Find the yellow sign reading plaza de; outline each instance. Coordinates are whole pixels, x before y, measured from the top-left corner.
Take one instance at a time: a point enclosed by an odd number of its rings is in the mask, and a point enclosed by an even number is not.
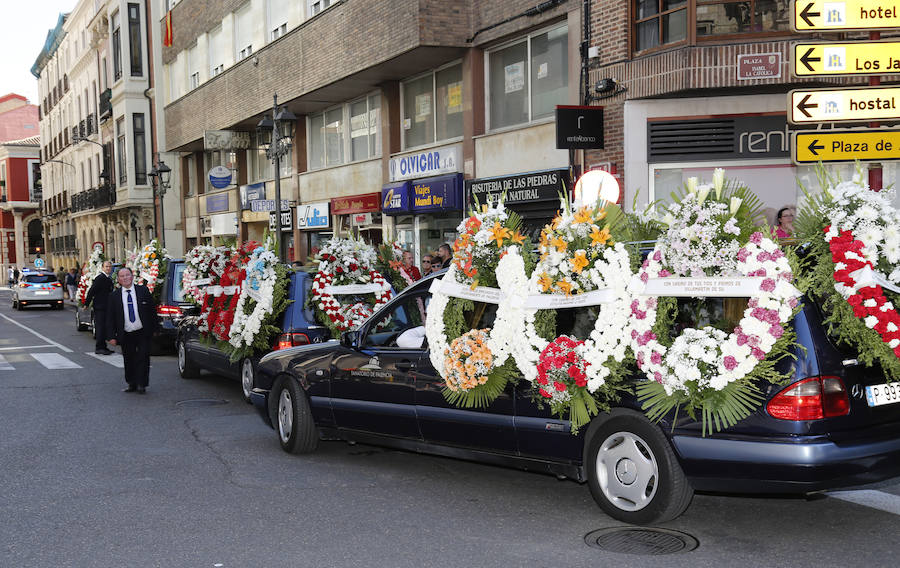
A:
[[[793,154],[792,158],[795,164],[812,164],[820,162],[848,162],[856,160],[865,161],[883,161],[900,159],[900,130],[838,130],[826,131],[802,131],[794,133]]]

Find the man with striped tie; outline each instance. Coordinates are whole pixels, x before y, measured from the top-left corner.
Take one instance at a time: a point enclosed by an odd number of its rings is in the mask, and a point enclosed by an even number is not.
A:
[[[119,270],[117,278],[120,287],[110,294],[108,306],[108,328],[111,338],[109,342],[112,346],[121,345],[124,362],[125,379],[128,385],[123,391],[145,394],[149,382],[150,352],[151,339],[157,323],[156,307],[151,294],[146,286],[133,284],[133,272],[126,266]]]

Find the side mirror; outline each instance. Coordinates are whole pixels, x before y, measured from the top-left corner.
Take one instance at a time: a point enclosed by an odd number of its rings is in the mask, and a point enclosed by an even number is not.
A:
[[[341,336],[340,342],[342,346],[347,348],[351,348],[355,347],[358,341],[359,331],[346,331]]]

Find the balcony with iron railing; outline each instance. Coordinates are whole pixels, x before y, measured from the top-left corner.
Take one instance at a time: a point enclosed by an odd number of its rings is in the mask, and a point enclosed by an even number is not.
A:
[[[98,132],[97,125],[96,116],[93,112],[87,116],[85,123],[86,123],[86,131],[85,136],[89,136]]]
[[[94,210],[115,205],[116,201],[116,188],[113,186],[92,188],[72,196],[72,203],[70,209],[73,213],[77,212]]]
[[[112,116],[112,109],[111,100],[112,92],[110,88],[108,88],[102,92],[101,91],[99,102],[99,117],[102,122]]]

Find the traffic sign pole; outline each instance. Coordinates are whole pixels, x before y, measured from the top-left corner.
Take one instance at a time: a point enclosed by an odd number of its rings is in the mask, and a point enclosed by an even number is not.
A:
[[[868,167],[869,188],[875,191],[880,191],[883,187],[883,169],[881,163],[873,163]],[[880,76],[875,76],[869,78],[869,83],[870,87],[877,87],[880,83]],[[879,31],[870,31],[870,41],[875,41],[880,40],[881,35]],[[880,122],[871,122],[870,127],[875,128],[880,128]]]

